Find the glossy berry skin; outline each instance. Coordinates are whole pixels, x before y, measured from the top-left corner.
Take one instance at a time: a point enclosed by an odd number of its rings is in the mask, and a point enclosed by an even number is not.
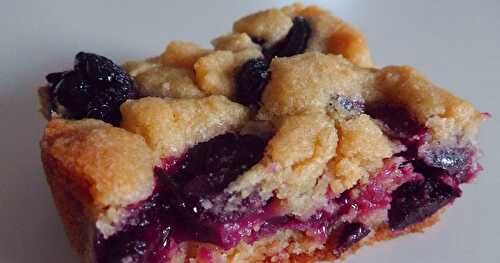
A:
[[[267,140],[254,135],[242,135],[231,133],[225,133],[205,142],[197,144],[186,152],[183,157],[177,159],[166,169],[157,167],[155,171],[157,183],[155,191],[151,197],[131,209],[131,216],[123,229],[117,233],[106,239],[101,235],[96,236],[97,263],[120,262],[126,257],[132,262],[148,262],[153,263],[168,262],[168,253],[173,245],[172,242],[181,242],[185,240],[196,240],[221,244],[224,227],[221,221],[221,215],[214,216],[200,205],[201,200],[210,200],[223,193],[224,188],[241,174],[259,161],[262,157]],[[226,217],[227,220],[237,220],[237,217]],[[248,205],[257,205],[256,201]]]
[[[183,164],[183,169],[178,172],[182,173],[184,178],[189,178],[183,187],[183,193],[188,196],[203,197],[221,192],[228,184],[236,179],[238,175],[249,169],[261,159],[266,145],[266,141],[254,135],[240,135],[232,133],[227,133],[216,137],[207,142],[201,143],[189,150]]]
[[[436,212],[441,208],[453,201],[453,200],[461,195],[460,190],[452,188],[450,185],[444,183],[437,178],[429,177],[424,180],[408,182],[402,185],[393,192],[392,195],[391,207],[388,212],[389,221],[389,225],[392,230],[401,230],[411,225],[422,221]]]
[[[361,240],[368,235],[371,231],[367,226],[361,223],[355,222],[357,223],[351,223],[344,226],[340,233],[337,243],[336,249],[335,253],[342,253],[350,247]]]
[[[69,71],[48,74],[46,78],[49,84],[50,96],[52,100],[52,105],[60,105],[64,107],[64,110],[56,106],[53,109],[66,118],[75,119],[92,118],[99,119],[117,126],[121,120],[121,115],[118,107],[126,100],[137,98],[138,93],[132,80],[128,74],[110,60],[102,56],[90,53],[81,52],[76,55],[74,69]]]
[[[388,104],[381,104],[377,105],[371,105],[366,108],[366,111],[368,115],[383,122],[385,127],[385,132],[390,136],[397,139],[408,139],[424,130],[424,127],[404,108],[400,106]]]
[[[268,70],[268,66],[267,62],[263,59],[251,59],[244,64],[239,71],[236,76],[237,89],[236,96],[236,101],[244,105],[249,106],[260,102],[263,91],[269,80],[271,74]]]
[[[293,19],[293,25],[285,38],[270,48],[263,51],[265,57],[270,60],[274,57],[288,57],[303,53],[307,47],[307,44],[312,32],[311,27],[309,23],[304,17],[298,16]]]

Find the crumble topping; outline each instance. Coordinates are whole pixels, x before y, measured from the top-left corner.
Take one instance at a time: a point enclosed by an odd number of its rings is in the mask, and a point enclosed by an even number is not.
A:
[[[190,42],[180,41],[171,41],[168,45],[163,53],[160,57],[160,63],[165,65],[169,65],[179,67],[183,67],[191,70],[195,62],[201,57],[207,55],[210,51]]]
[[[331,188],[335,193],[339,194],[355,185],[360,180],[373,174],[383,166],[383,159],[391,157],[394,153],[394,148],[392,143],[382,132],[372,119],[367,115],[364,114],[357,118],[345,121],[340,121],[338,126],[340,135],[337,150],[337,157],[328,163],[329,172],[333,178],[330,184]]]
[[[259,50],[262,48],[258,44],[254,43],[247,33],[231,33],[230,34],[224,35],[213,40],[211,42],[215,49],[216,50],[226,50],[235,52],[242,51],[248,49],[252,49]]]
[[[286,207],[295,214],[301,216],[308,216],[317,209],[317,203],[323,203],[327,188],[325,184],[318,183],[323,172],[326,164],[335,154],[335,150],[337,143],[337,135],[334,125],[326,115],[301,115],[289,117],[282,121],[276,133],[267,146],[263,162],[272,167],[272,174],[265,173],[261,176],[261,180],[258,184],[264,196],[274,193],[279,199],[284,200]],[[248,185],[249,181],[254,180],[255,174],[249,171],[249,175],[243,174],[235,183],[233,187],[253,189],[256,185]]]
[[[201,90],[202,90],[208,94],[221,95],[229,97],[233,97],[235,93],[234,77],[236,73],[236,69],[249,59],[261,57],[262,56],[260,50],[251,48],[233,53],[227,50],[215,51],[206,56],[202,57],[195,63],[194,68],[196,76],[196,81]]]
[[[460,143],[473,139],[476,134],[478,125],[483,119],[481,113],[475,110],[473,106],[468,102],[457,97],[445,90],[433,84],[413,68],[406,66],[397,67],[391,66],[382,69],[377,75],[377,82],[376,87],[383,95],[384,99],[405,106],[409,112],[413,113],[420,123],[431,129],[434,143],[443,142]]]
[[[158,157],[162,157],[177,156],[185,151],[189,147],[197,143],[205,141],[220,134],[242,127],[248,118],[248,110],[243,106],[232,102],[222,96],[211,96],[198,99],[166,99],[150,97],[128,101],[121,105],[121,109],[123,116],[121,127],[144,137],[146,142],[153,150]]]
[[[285,37],[293,25],[291,18],[278,9],[271,9],[269,10],[261,11],[242,18],[234,23],[233,32],[246,33],[254,38],[264,40],[269,47]]]
[[[148,97],[190,98],[202,97],[206,95],[197,87],[194,80],[194,73],[190,70],[182,68],[162,65],[153,62],[133,63],[129,62],[124,66],[129,69],[134,80],[138,85],[141,96]]]
[[[84,205],[84,209],[93,217],[97,219],[97,225],[102,233],[107,235],[116,231],[115,227],[126,214],[121,210],[124,206],[135,203],[146,198],[151,195],[154,185],[154,175],[151,168],[156,162],[152,152],[145,142],[143,137],[112,126],[101,121],[91,119],[76,121],[69,121],[61,119],[57,119],[49,122],[41,145],[44,155],[50,156],[65,180],[55,178],[53,183],[65,184],[60,186],[72,189],[71,193]]]
[[[375,79],[370,70],[357,67],[341,57],[342,56],[327,55],[315,52],[310,52],[304,54],[298,55],[288,58],[277,58],[272,60],[271,67],[271,80],[264,91],[262,99],[263,109],[265,113],[277,116],[299,114],[305,112],[323,112],[327,110],[332,98],[336,95],[340,95],[348,97],[362,97],[370,91]]]

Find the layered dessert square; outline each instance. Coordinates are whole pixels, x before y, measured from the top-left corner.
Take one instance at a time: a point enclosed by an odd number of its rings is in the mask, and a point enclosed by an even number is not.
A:
[[[319,260],[335,260],[351,253],[363,245],[421,230],[437,221],[439,214],[461,196],[461,184],[472,182],[482,167],[477,163],[480,154],[476,138],[478,125],[489,116],[478,111],[468,102],[435,85],[410,66],[375,67],[365,40],[360,32],[321,8],[296,4],[279,9],[269,9],[242,18],[234,24],[232,32],[212,40],[213,48],[207,49],[190,42],[176,41],[169,43],[162,54],[140,61],[129,61],[120,66],[103,56],[84,52],[76,54],[74,68],[47,75],[47,85],[39,90],[43,113],[49,120],[41,141],[42,160],[48,181],[71,243],[83,262],[101,263],[116,262],[196,262],[207,263],[230,262],[313,262]]]

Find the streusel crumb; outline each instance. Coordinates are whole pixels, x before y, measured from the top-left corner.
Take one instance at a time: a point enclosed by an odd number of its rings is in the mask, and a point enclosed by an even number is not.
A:
[[[194,80],[195,76],[193,71],[189,69],[161,64],[157,58],[141,61],[134,61],[128,62],[123,65],[124,69],[128,71],[130,75],[134,80],[142,97],[146,97],[150,96],[155,97],[186,98],[193,98],[206,96],[204,92],[197,87]]]
[[[370,70],[357,67],[340,56],[331,55],[327,55],[315,52],[311,52],[287,58],[277,58],[272,61],[271,66],[272,77],[263,94],[262,101],[265,112],[274,116],[289,115],[299,114],[305,112],[323,112],[327,111],[332,99],[336,96],[341,95],[347,97],[362,97],[373,85],[375,79]]]
[[[185,151],[189,147],[199,142],[203,142],[220,134],[242,127],[248,118],[248,110],[242,105],[229,101],[226,97],[220,96],[211,96],[198,99],[177,99],[173,100],[167,99],[148,97],[137,100],[124,102],[121,107],[123,118],[121,125],[123,128],[140,135],[144,137],[147,143],[154,151],[156,155],[162,157],[173,156],[177,156]]]
[[[337,149],[337,157],[328,163],[329,171],[333,177],[330,186],[335,193],[339,194],[355,185],[361,179],[367,177],[375,172],[383,166],[383,159],[392,156],[394,147],[387,137],[382,132],[372,119],[367,115],[364,114],[359,117],[354,119],[339,122],[339,143]]]

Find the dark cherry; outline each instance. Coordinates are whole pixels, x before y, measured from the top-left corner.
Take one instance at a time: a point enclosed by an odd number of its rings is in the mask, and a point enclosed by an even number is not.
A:
[[[268,70],[272,58],[277,57],[287,57],[303,53],[307,47],[307,43],[311,34],[311,28],[307,20],[302,17],[295,17],[293,20],[293,25],[285,38],[271,47],[263,49],[264,59],[251,59],[241,66],[236,76],[236,101],[247,106],[253,105],[257,105],[260,101],[262,93],[270,78],[271,73]],[[253,41],[263,46],[264,41],[254,38]]]
[[[67,110],[71,112],[72,118],[78,119],[85,118],[87,113],[87,109],[91,99],[90,88],[91,90],[91,85],[80,72],[74,71],[70,71],[61,76],[53,90],[54,94],[53,98],[55,97],[60,104],[64,106]]]
[[[75,56],[75,61],[74,70],[80,72],[85,75],[86,79],[94,83],[99,82],[108,82],[113,84],[117,84],[120,86],[124,86],[124,89],[133,86],[133,82],[129,76],[121,67],[117,65],[109,59],[103,56],[98,55],[91,53],[80,52]]]
[[[408,226],[422,221],[433,214],[446,205],[461,195],[460,190],[454,188],[449,185],[444,183],[437,178],[427,178],[424,180],[408,182],[402,185],[392,193],[392,197],[391,206],[388,212],[389,221],[389,225],[392,230],[402,230]]]
[[[183,178],[188,179],[185,183],[182,188],[183,193],[189,196],[204,197],[209,194],[219,193],[240,174],[247,170],[259,161],[262,157],[263,152],[266,145],[266,141],[254,135],[240,135],[233,133],[227,133],[216,137],[207,142],[201,143],[189,150],[183,163],[182,168],[179,172]]]
[[[117,126],[121,120],[121,115],[118,107],[126,100],[136,98],[138,93],[132,80],[128,74],[110,60],[102,56],[90,53],[81,52],[76,55],[74,69],[69,71],[48,74],[46,78],[49,84],[50,96],[53,101],[53,105],[61,104],[66,109],[61,113],[64,117],[73,119],[92,118],[100,119]],[[59,110],[55,106],[53,110]]]
[[[367,226],[361,223],[355,222],[357,223],[352,223],[348,224],[342,228],[337,241],[336,249],[335,253],[343,252],[349,248],[353,245],[361,240],[368,235],[371,231]]]
[[[170,240],[174,223],[165,211],[170,211],[170,206],[160,194],[156,192],[151,198],[144,203],[144,207],[137,211],[132,209],[132,216],[121,230],[112,236],[105,238],[100,234],[97,235],[95,244],[96,248],[96,262],[100,263],[117,262],[122,262],[123,259],[128,258],[132,262],[163,262],[167,260],[167,256],[170,246]]]
[[[392,137],[399,139],[408,139],[413,136],[421,133],[424,128],[407,110],[400,106],[388,104],[379,104],[377,105],[372,105],[366,108],[366,111],[368,115],[383,122],[386,127],[385,132]]]
[[[187,151],[183,157],[170,162],[165,168],[155,167],[157,183],[153,195],[142,203],[130,208],[132,215],[122,230],[106,239],[102,235],[98,235],[96,241],[97,263],[120,262],[125,258],[129,258],[133,262],[149,262],[153,263],[166,262],[169,249],[172,247],[172,242],[181,242],[185,240],[197,240],[203,242],[210,242],[224,247],[233,246],[242,238],[237,229],[229,228],[225,224],[229,222],[238,227],[237,221],[245,214],[217,214],[204,208],[201,204],[201,200],[210,200],[214,202],[216,198],[224,201],[231,197],[223,193],[223,189],[239,175],[259,161],[262,157],[267,140],[253,135],[243,135],[228,133],[216,137],[208,141],[196,145]],[[251,196],[243,201],[243,205],[250,207],[253,214],[266,204],[259,198]],[[250,227],[243,224],[241,227]]]
[[[276,44],[272,47],[264,51],[264,56],[270,60],[274,57],[288,57],[303,53],[307,47],[307,44],[312,32],[311,27],[309,23],[304,17],[298,16],[293,19],[293,25],[285,38]]]
[[[237,87],[236,96],[236,101],[246,106],[259,104],[263,91],[269,80],[271,74],[268,70],[269,64],[263,59],[252,59],[243,64],[236,76],[236,83]]]

